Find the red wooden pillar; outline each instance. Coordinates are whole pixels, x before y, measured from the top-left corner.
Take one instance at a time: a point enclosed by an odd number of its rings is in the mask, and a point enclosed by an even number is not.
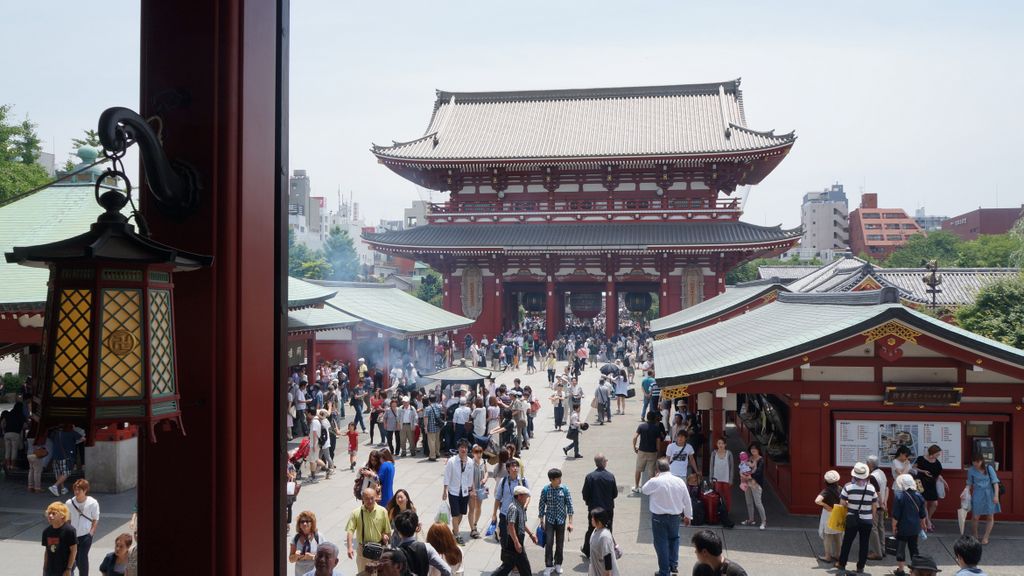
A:
[[[614,281],[608,281],[605,288],[606,294],[606,325],[605,332],[609,337],[618,331],[618,294],[616,290],[616,285]]]
[[[1011,456],[1013,476],[1012,486],[1007,486],[1007,490],[1010,494],[1010,502],[1012,513],[1018,516],[1024,514],[1024,443],[1016,441],[1012,443],[1012,452]],[[1015,410],[1011,418],[1011,432],[1013,437],[1021,438],[1021,432],[1024,428],[1024,413],[1020,410]]]
[[[313,333],[306,339],[307,347],[307,374],[310,376],[312,384],[313,372],[317,369],[316,350],[316,340],[315,333]]]
[[[559,306],[560,298],[557,297],[555,284],[552,277],[548,276],[545,289],[546,291],[546,337],[549,342],[554,339],[558,331],[558,326],[560,321]]]
[[[287,182],[287,94],[274,63],[287,61],[287,47],[277,41],[287,26],[288,3],[271,0],[184,0],[172,3],[155,0],[141,0],[140,114],[160,116],[167,156],[193,165],[200,173],[203,190],[198,213],[177,219],[159,213],[148,194],[141,194],[141,207],[155,239],[182,249],[215,256],[212,268],[175,276],[176,350],[185,435],[160,433],[158,443],[140,439],[138,506],[141,574],[218,574],[228,576],[269,576],[286,571],[282,550],[283,525],[284,425],[283,350],[275,346],[286,341],[285,230]]]
[[[497,272],[494,278],[494,292],[495,296],[493,310],[493,317],[491,325],[494,329],[491,334],[497,337],[497,333],[503,330],[505,325],[504,315],[505,297],[504,285],[501,273]]]

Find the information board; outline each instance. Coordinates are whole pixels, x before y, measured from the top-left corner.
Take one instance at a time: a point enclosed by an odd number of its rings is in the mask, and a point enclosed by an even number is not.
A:
[[[926,454],[928,447],[934,444],[942,448],[940,460],[944,468],[962,468],[962,423],[956,422],[846,420],[835,420],[835,465],[841,467],[851,467],[857,462],[864,462],[869,455],[878,455],[880,466],[889,467],[899,446],[907,446],[911,452],[910,461],[914,460],[920,455]]]

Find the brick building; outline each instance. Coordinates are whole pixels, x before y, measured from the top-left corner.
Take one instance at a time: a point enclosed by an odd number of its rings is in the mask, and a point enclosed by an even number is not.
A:
[[[965,241],[975,240],[981,234],[992,235],[1004,234],[1009,231],[1022,214],[1022,207],[1014,208],[979,208],[973,211],[950,218],[944,221],[941,226],[942,230],[955,234]]]
[[[862,194],[860,207],[849,213],[850,245],[853,255],[867,255],[877,260],[884,260],[900,246],[904,244],[911,235],[921,233],[923,228],[901,208],[878,208],[877,194],[873,193]]]

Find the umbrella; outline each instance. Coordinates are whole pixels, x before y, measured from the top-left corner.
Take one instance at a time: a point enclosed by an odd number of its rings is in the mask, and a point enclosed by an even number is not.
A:
[[[485,378],[492,378],[496,376],[492,371],[467,365],[463,362],[459,364],[436,372],[432,374],[421,375],[421,380],[426,380],[439,381],[446,384],[477,384],[482,383]],[[428,384],[423,381],[423,385]]]
[[[620,370],[618,366],[613,363],[607,363],[601,367],[600,370],[601,373],[606,375],[613,374],[618,374]]]
[[[968,510],[962,508],[958,508],[957,515],[958,522],[961,536],[963,534],[968,513]]]

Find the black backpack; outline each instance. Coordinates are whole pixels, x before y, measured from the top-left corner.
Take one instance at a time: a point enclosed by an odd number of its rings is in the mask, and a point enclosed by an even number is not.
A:
[[[409,573],[419,576],[427,576],[430,568],[426,546],[422,541],[405,542],[398,547],[406,553]]]
[[[321,420],[321,431],[319,437],[319,444],[321,448],[327,445],[329,438],[329,424]]]

